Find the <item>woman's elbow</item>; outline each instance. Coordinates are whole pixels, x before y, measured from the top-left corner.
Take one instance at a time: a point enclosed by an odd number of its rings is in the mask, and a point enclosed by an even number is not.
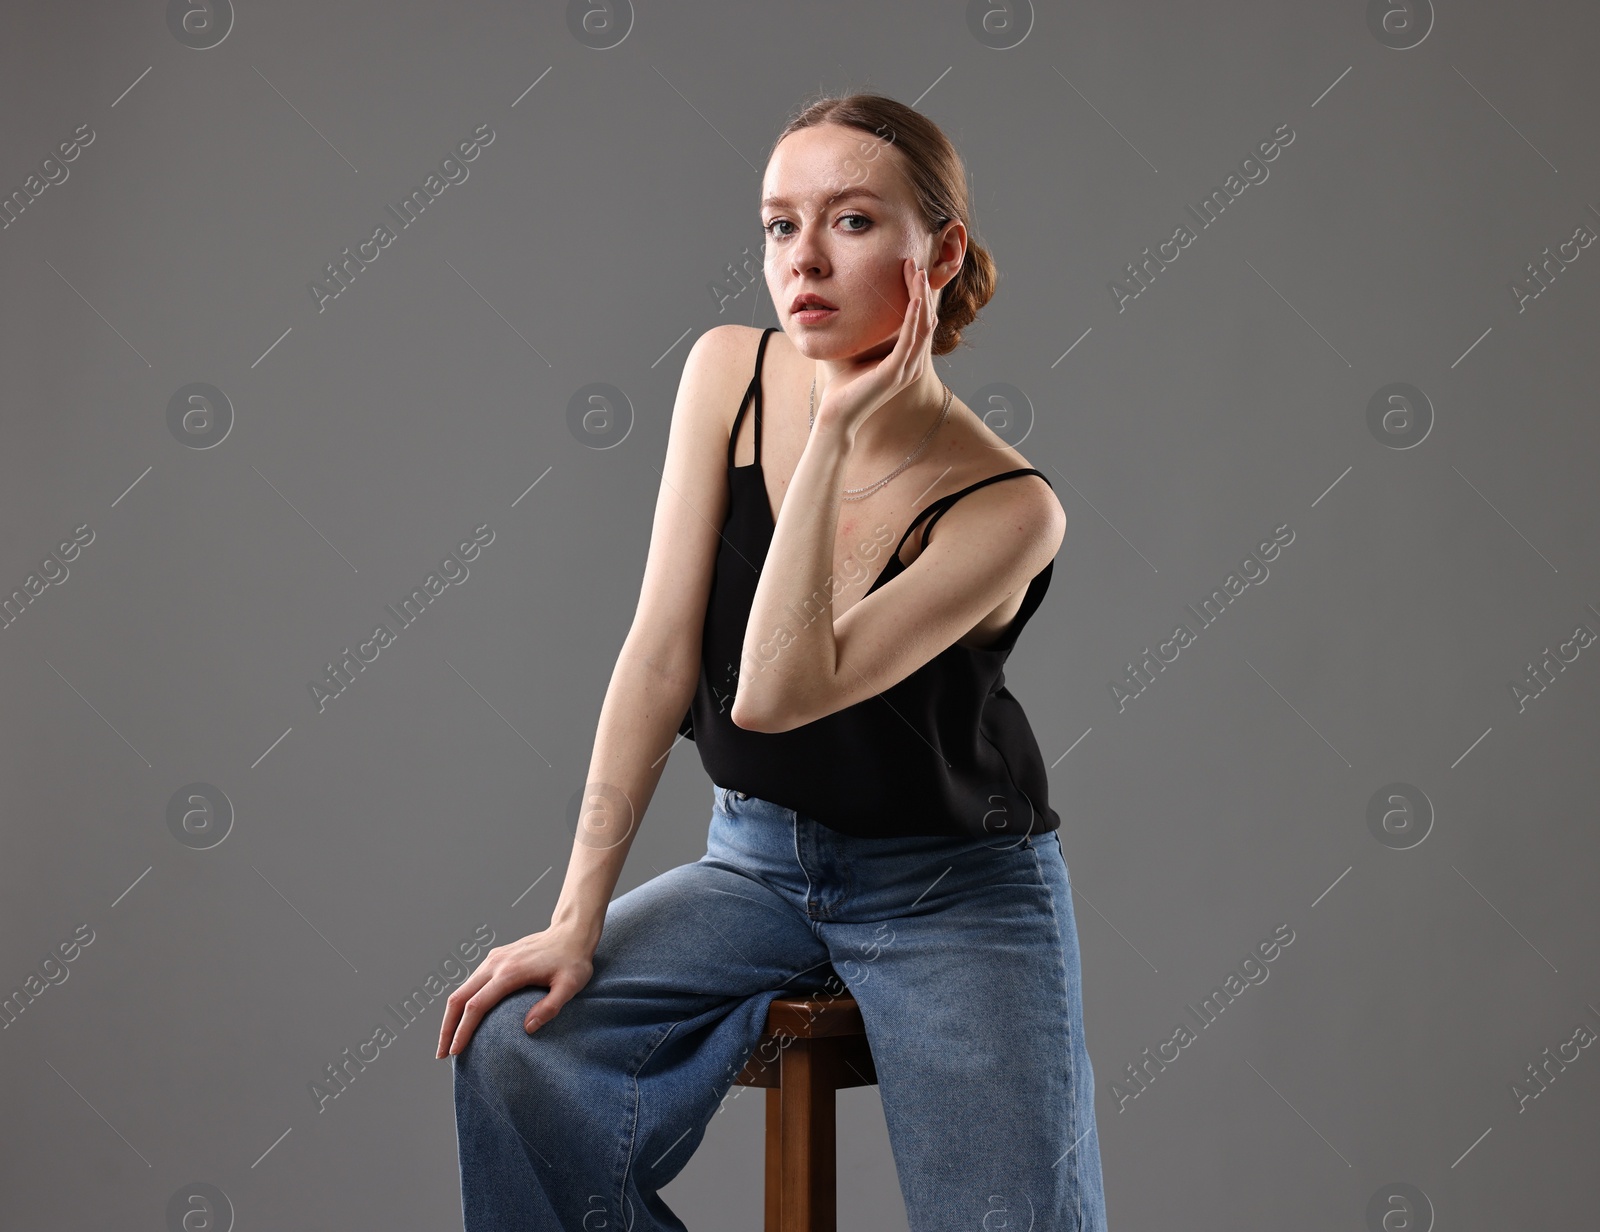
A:
[[[730,718],[735,726],[748,731],[775,734],[790,730],[800,724],[788,713],[771,707],[759,708],[741,695],[737,694],[729,712]]]
[[[762,714],[737,695],[729,711],[730,721],[739,729],[755,732],[765,732],[771,730]]]

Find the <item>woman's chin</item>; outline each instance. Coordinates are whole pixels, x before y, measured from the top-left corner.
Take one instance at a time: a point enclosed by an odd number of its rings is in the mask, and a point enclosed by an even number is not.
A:
[[[850,327],[844,322],[830,323],[822,328],[810,327],[791,320],[787,323],[785,331],[798,352],[811,360],[843,361],[881,358],[893,349],[898,336],[894,329],[884,336],[872,337],[874,331]]]

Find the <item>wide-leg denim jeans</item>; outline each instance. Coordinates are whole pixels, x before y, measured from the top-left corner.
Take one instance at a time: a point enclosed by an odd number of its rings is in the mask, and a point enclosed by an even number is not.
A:
[[[849,988],[865,1020],[898,1178],[912,1232],[973,1232],[1002,1227],[1048,1232],[1104,1232],[1106,1221],[1091,1066],[1083,1030],[1079,954],[1068,874],[1056,832],[1024,838],[863,838],[843,835],[796,811],[717,786],[705,856],[653,878],[610,903],[590,982],[532,1036],[521,1025],[546,988],[533,985],[509,994],[486,1014],[452,1066],[465,1232],[594,1229],[685,1230],[658,1191],[681,1172],[761,1036],[770,1003],[779,993]]]

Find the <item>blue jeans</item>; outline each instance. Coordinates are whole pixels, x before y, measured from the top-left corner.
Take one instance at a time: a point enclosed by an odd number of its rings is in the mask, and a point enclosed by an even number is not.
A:
[[[770,1002],[780,993],[849,988],[864,1017],[898,1177],[912,1232],[1016,1227],[1045,1232],[1104,1232],[1106,1220],[1090,1061],[1083,1033],[1079,955],[1068,875],[1056,832],[1024,838],[864,838],[842,835],[795,811],[718,786],[704,857],[653,878],[610,903],[589,983],[531,1037],[521,1024],[548,989],[535,985],[510,993],[485,1015],[452,1069],[465,1232],[630,1228],[635,1232],[686,1229],[657,1192],[681,1172],[762,1034]]]

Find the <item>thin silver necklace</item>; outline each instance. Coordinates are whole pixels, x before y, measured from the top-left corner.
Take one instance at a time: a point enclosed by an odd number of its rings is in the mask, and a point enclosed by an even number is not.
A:
[[[876,492],[899,474],[925,449],[935,433],[946,419],[953,395],[951,389],[941,381],[945,393],[940,416],[927,432],[918,446],[903,462],[885,477],[866,487],[845,490],[840,499],[844,501],[859,501]],[[807,434],[815,424],[815,377],[811,383],[810,402],[810,423]]]

